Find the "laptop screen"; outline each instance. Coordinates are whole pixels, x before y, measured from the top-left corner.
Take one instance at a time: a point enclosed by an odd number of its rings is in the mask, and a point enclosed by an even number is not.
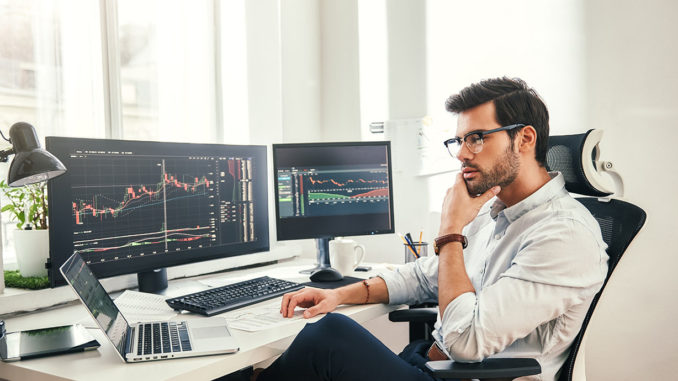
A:
[[[83,260],[80,255],[76,253],[71,256],[60,268],[61,273],[70,285],[76,292],[83,303],[106,334],[124,359],[125,357],[125,343],[129,325],[122,315],[119,310],[101,284],[93,274],[88,266]]]

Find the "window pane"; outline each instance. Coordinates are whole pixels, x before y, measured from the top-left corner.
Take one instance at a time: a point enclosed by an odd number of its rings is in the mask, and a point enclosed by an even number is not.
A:
[[[0,0],[0,128],[7,137],[11,125],[20,121],[31,123],[41,138],[48,135],[64,135],[94,137],[104,137],[101,40],[98,2],[89,0],[47,1],[33,0]],[[3,213],[2,224],[5,263],[14,263],[13,232],[15,226],[8,213]],[[0,165],[0,176],[5,179],[9,165]],[[10,144],[0,140],[0,148],[4,148]],[[3,197],[1,204],[9,202]]]
[[[33,124],[40,136],[53,135],[104,136],[103,114],[102,65],[98,2],[84,0],[62,1],[16,0],[0,0],[0,91],[0,127],[5,133],[14,122],[23,121]]]
[[[118,5],[118,31],[119,35],[121,92],[123,120],[123,138],[128,139],[201,142],[214,142],[216,138],[215,87],[215,70],[212,1],[192,1],[119,0]]]

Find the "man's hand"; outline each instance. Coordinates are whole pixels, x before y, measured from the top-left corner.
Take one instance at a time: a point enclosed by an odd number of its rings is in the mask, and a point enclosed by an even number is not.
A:
[[[283,297],[280,311],[283,317],[293,317],[295,308],[298,306],[306,309],[303,314],[304,318],[310,318],[319,314],[333,311],[340,303],[338,294],[333,290],[326,290],[309,287],[293,292],[285,294]]]
[[[441,216],[440,236],[452,233],[461,234],[463,228],[472,221],[478,214],[481,207],[501,190],[500,186],[495,186],[481,195],[472,198],[469,193],[461,172],[456,177],[455,183],[447,192],[443,204]]]

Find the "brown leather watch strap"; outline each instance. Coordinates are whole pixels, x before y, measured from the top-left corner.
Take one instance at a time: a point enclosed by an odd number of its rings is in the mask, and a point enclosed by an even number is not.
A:
[[[448,234],[436,238],[434,241],[434,251],[437,256],[441,248],[446,244],[452,242],[459,242],[462,244],[462,248],[466,248],[468,243],[466,236],[459,234]]]

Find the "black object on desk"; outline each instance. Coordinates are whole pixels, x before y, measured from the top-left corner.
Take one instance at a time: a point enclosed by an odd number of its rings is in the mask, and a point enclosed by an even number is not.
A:
[[[331,267],[326,267],[314,271],[310,276],[310,280],[313,282],[334,282],[339,281],[343,279],[343,275],[337,270]]]
[[[341,280],[333,282],[307,282],[302,285],[306,286],[324,289],[333,289],[359,282],[362,282],[364,279],[346,276]]]
[[[84,351],[98,348],[100,345],[97,340],[92,337],[82,325],[72,325],[6,333],[0,340],[0,358],[3,361],[15,361],[67,353]]]

